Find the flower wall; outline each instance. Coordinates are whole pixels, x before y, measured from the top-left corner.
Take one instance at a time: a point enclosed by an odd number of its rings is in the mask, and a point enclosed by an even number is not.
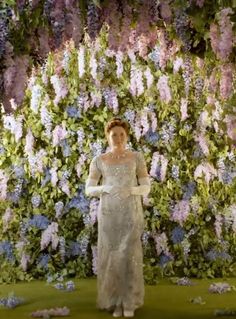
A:
[[[147,25],[148,17],[144,15],[135,26],[131,26],[132,15],[127,10],[122,19],[121,36],[117,38],[117,27],[114,18],[117,9],[113,8],[110,24],[103,25],[96,37],[84,33],[83,40],[78,43],[74,39],[65,42],[65,46],[50,53],[42,65],[33,68],[29,75],[25,71],[12,73],[14,66],[28,65],[29,61],[25,56],[25,63],[5,51],[4,59],[13,64],[4,75],[10,97],[12,83],[22,84],[22,73],[27,80],[24,93],[13,85],[16,95],[22,94],[20,106],[16,98],[9,99],[14,112],[6,113],[2,106],[0,150],[0,256],[1,268],[0,281],[5,282],[60,275],[85,277],[96,274],[96,251],[98,199],[86,197],[83,191],[90,161],[94,156],[107,150],[107,143],[104,137],[104,123],[114,115],[122,116],[130,123],[131,131],[128,148],[144,152],[151,178],[151,193],[143,200],[146,226],[142,237],[144,252],[144,274],[147,283],[155,283],[159,276],[180,276],[215,277],[235,274],[236,222],[236,149],[235,62],[233,53],[235,48],[234,7],[220,7],[210,25],[203,52],[198,52],[197,40],[190,37],[188,15],[184,16],[182,6],[175,12],[167,0],[159,9],[165,24]],[[195,1],[203,14],[208,1]],[[191,22],[197,24],[193,17]]]

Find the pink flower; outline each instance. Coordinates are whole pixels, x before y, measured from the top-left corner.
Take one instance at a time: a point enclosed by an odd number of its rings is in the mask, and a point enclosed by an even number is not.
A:
[[[221,71],[222,73],[220,81],[220,92],[222,99],[226,100],[227,99],[231,96],[233,89],[233,74],[232,70],[233,66],[232,64],[226,64],[221,66]]]
[[[188,200],[179,200],[181,201],[177,202],[174,208],[172,213],[171,220],[178,222],[182,227],[185,221],[186,221],[190,211],[190,207],[189,202]]]
[[[205,0],[195,0],[197,7],[198,5],[201,9],[203,7]]]
[[[82,155],[80,156],[78,161],[76,165],[76,170],[78,178],[80,178],[82,173],[82,169],[84,166],[84,164],[86,160],[86,156],[84,154],[80,154]]]
[[[124,57],[122,52],[120,51],[118,51],[116,55],[116,61],[117,71],[116,69],[117,78],[120,78],[122,76],[123,70],[123,57]]]
[[[183,65],[183,59],[181,57],[177,57],[173,63],[173,70],[174,74],[178,72],[179,70]]]
[[[157,256],[160,256],[162,252],[166,255],[168,255],[170,254],[168,246],[168,240],[167,236],[165,232],[160,233],[162,234],[154,234],[153,237],[155,244],[155,245]]]
[[[199,142],[200,148],[201,146],[202,152],[203,152],[205,156],[209,155],[209,151],[208,144],[206,138],[206,136],[201,132],[199,135],[195,136],[195,141]]]
[[[158,91],[159,89],[160,98],[163,102],[168,103],[171,101],[172,97],[171,96],[171,92],[168,83],[168,76],[164,75],[161,75],[159,79],[157,85]]]
[[[159,64],[162,71],[163,71],[165,67],[167,62],[169,59],[169,55],[168,44],[166,40],[166,31],[164,29],[160,29],[158,33],[158,37],[160,45],[160,49]]]
[[[235,141],[236,141],[236,116],[232,115],[226,115],[224,121],[226,123],[227,127],[227,133],[230,138]]]
[[[67,132],[65,126],[66,125],[57,125],[53,131],[53,145],[54,147],[58,145],[62,140],[66,138],[68,133]]]
[[[211,74],[209,79],[209,83],[208,88],[211,93],[215,93],[217,89],[218,85],[217,75],[217,71],[216,68],[214,68]]]
[[[217,171],[212,164],[211,164],[207,162],[204,162],[200,164],[196,167],[194,174],[194,179],[197,180],[197,178],[202,177],[204,177],[207,184],[209,184],[210,180],[217,176]]]
[[[150,89],[153,83],[154,79],[154,78],[149,67],[147,65],[145,72],[144,70],[144,75],[146,78],[147,84],[147,88]]]
[[[160,3],[160,10],[161,16],[165,22],[169,23],[170,22],[172,17],[172,13],[171,8],[169,4],[170,1],[168,0],[161,0]]]
[[[52,186],[54,186],[55,187],[58,181],[57,170],[58,169],[56,160],[54,160],[53,165],[50,170],[51,178],[51,182]]]
[[[211,23],[210,28],[210,36],[212,49],[219,59],[226,61],[229,57],[232,51],[233,45],[233,34],[232,23],[229,16],[231,14],[233,14],[233,10],[230,8],[225,8],[220,11],[219,18],[219,27],[215,23]]]
[[[131,74],[130,87],[130,91],[133,96],[139,96],[144,93],[143,77],[142,70],[137,65],[133,64],[131,66]]]
[[[96,58],[96,54],[95,52],[91,52],[90,60],[89,64],[91,72],[92,78],[95,80],[97,80],[97,70],[98,66]]]
[[[180,106],[181,112],[181,121],[183,121],[188,118],[189,114],[188,116],[187,111],[188,100],[183,98],[181,98],[181,108]]]

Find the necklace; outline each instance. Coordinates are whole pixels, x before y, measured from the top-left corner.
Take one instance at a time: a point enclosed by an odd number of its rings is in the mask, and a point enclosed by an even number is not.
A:
[[[127,154],[127,153],[126,149],[122,154],[116,155],[111,152],[109,154],[112,159],[118,159],[125,158]]]

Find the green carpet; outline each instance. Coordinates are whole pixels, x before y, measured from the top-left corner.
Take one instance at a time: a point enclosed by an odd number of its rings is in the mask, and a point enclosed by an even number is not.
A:
[[[193,280],[196,285],[188,287],[175,285],[166,279],[161,279],[156,286],[146,286],[145,304],[142,308],[137,310],[135,314],[135,318],[175,319],[178,318],[184,319],[211,318],[216,318],[214,315],[214,309],[225,308],[236,309],[236,292],[232,291],[224,294],[210,294],[207,289],[211,283],[226,281],[231,285],[236,286],[236,278],[224,280],[223,279],[207,280]],[[19,319],[30,318],[30,313],[38,309],[67,306],[71,311],[69,318],[73,319],[112,318],[110,313],[97,310],[95,306],[96,294],[96,279],[75,279],[76,290],[72,292],[65,292],[57,290],[53,286],[41,281],[36,281],[29,283],[20,283],[9,285],[0,285],[0,297],[6,297],[8,293],[13,291],[17,297],[25,297],[26,303],[13,309],[8,309],[0,308],[0,319]],[[194,298],[200,296],[207,303],[203,305],[193,304],[189,302],[189,298]]]

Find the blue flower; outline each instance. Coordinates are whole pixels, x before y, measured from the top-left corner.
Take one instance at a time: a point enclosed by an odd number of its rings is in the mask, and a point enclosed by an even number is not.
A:
[[[69,205],[68,203],[69,208],[80,208],[80,202],[78,197],[73,197],[69,203]]]
[[[161,254],[159,264],[162,268],[163,267],[173,259],[171,257],[164,254]]]
[[[42,230],[46,229],[50,223],[50,222],[47,217],[43,216],[44,215],[36,214],[38,215],[34,215],[33,218],[29,219],[27,223],[27,228],[30,227],[35,227]]]
[[[205,257],[210,261],[216,261],[217,259],[231,261],[232,259],[232,258],[227,252],[223,251],[218,251],[214,248],[207,252],[207,253]]]
[[[24,299],[20,297],[18,297],[13,294],[8,294],[10,295],[6,298],[0,298],[0,305],[10,309],[14,308],[19,305],[23,303],[24,303]]]
[[[66,256],[69,257],[73,256],[77,256],[81,254],[81,250],[80,243],[78,242],[71,241],[69,244],[69,246],[66,252]]]
[[[49,181],[50,183],[51,178],[50,167],[49,169],[48,167],[44,169],[44,172],[45,176],[43,180],[41,182],[41,186],[44,187]]]
[[[23,178],[25,174],[25,171],[23,166],[21,165],[14,165],[13,168],[14,173],[16,178]]]
[[[229,170],[224,170],[222,174],[221,173],[222,180],[224,184],[231,184],[233,180],[232,172]]]
[[[160,164],[158,164],[155,171],[155,174],[154,178],[159,181],[161,181],[161,168]]]
[[[175,244],[181,243],[183,241],[185,234],[185,232],[183,228],[179,226],[176,227],[172,230],[171,237],[172,242]]]
[[[0,146],[0,155],[3,155],[5,152],[5,148],[2,146]]]
[[[80,118],[81,116],[81,111],[74,106],[68,106],[66,109],[66,111],[69,117],[74,118]]]
[[[192,181],[188,182],[186,185],[185,184],[182,188],[184,192],[183,197],[184,200],[188,200],[192,198],[191,197],[194,195],[196,188],[196,182]]]
[[[49,254],[41,254],[38,259],[37,265],[39,268],[48,269],[48,263],[51,259],[51,258]]]
[[[62,152],[64,157],[69,157],[71,154],[71,149],[69,143],[68,145],[68,141],[69,140],[65,139],[60,142],[60,146],[62,147]]]
[[[159,134],[157,132],[153,132],[151,128],[150,128],[145,135],[145,139],[148,140],[146,141],[152,145],[156,145],[160,138]]]
[[[171,174],[174,179],[178,179],[179,177],[179,166],[174,164],[172,167],[171,172]]]
[[[3,241],[1,242],[0,243],[0,255],[4,255],[9,262],[14,262],[15,260],[13,253],[13,248],[12,244],[8,241]]]

